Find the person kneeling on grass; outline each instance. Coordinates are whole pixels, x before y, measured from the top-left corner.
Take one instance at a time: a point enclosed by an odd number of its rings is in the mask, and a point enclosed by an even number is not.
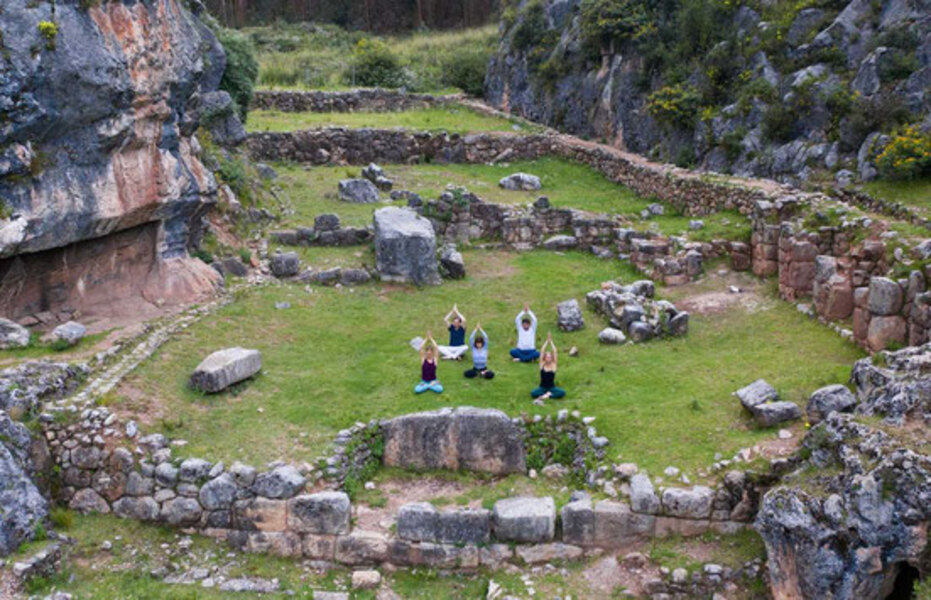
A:
[[[481,377],[487,379],[492,379],[495,373],[487,368],[489,338],[486,332],[481,328],[480,324],[476,324],[476,327],[471,334],[469,340],[469,346],[471,347],[473,363],[473,368],[466,370],[463,375],[467,378],[472,378]]]
[[[469,348],[465,343],[465,334],[466,330],[464,326],[466,319],[458,310],[457,304],[453,308],[444,318],[446,324],[449,332],[449,346],[438,346],[438,348],[441,358],[449,360],[460,360]]]
[[[421,381],[414,388],[415,393],[420,394],[428,390],[438,393],[443,393],[443,387],[437,379],[437,345],[429,330],[425,339],[420,349],[421,367]]]
[[[548,336],[541,349],[543,353],[542,356],[540,372],[540,385],[531,392],[532,398],[545,400],[550,398],[557,399],[564,397],[566,393],[563,389],[555,386],[555,379],[557,368],[558,354],[551,332]]]
[[[535,349],[535,337],[537,325],[537,319],[534,314],[530,309],[528,303],[525,303],[523,309],[517,316],[515,321],[518,339],[517,346],[509,352],[515,362],[530,362],[535,360],[540,357],[540,353]]]

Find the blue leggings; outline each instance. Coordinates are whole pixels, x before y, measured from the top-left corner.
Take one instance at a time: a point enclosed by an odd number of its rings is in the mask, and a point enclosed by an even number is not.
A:
[[[416,394],[420,394],[430,390],[436,393],[442,393],[444,389],[440,382],[436,380],[432,381],[433,382],[422,381],[415,386],[414,391]]]
[[[513,348],[510,352],[511,357],[519,360],[522,362],[530,362],[539,358],[541,353],[535,349],[531,349],[527,350],[523,349]]]
[[[555,399],[559,399],[564,397],[567,393],[562,388],[556,387],[548,388],[538,387],[532,390],[531,395],[534,398],[539,398],[549,391],[550,398]]]

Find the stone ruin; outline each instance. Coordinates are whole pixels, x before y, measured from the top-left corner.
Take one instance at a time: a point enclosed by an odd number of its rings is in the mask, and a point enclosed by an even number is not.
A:
[[[678,309],[668,301],[654,299],[655,287],[652,281],[644,280],[625,285],[614,281],[603,282],[601,289],[590,292],[586,295],[587,302],[594,310],[608,318],[610,327],[599,334],[599,339],[605,343],[622,343],[629,338],[633,342],[644,342],[654,338],[683,336],[688,333],[689,313]]]

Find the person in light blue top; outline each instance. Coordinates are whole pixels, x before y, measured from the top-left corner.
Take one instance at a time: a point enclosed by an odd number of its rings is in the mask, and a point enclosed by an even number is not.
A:
[[[489,339],[487,333],[481,328],[480,324],[476,324],[475,328],[471,334],[469,340],[469,347],[471,348],[473,363],[473,367],[464,372],[465,377],[470,379],[478,377],[486,379],[493,379],[495,374],[488,367],[488,351]]]

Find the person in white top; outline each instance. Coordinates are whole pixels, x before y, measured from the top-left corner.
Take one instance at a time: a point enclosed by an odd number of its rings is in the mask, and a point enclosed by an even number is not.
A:
[[[536,360],[540,357],[540,353],[535,349],[535,340],[537,325],[537,318],[531,310],[528,303],[525,303],[523,309],[516,317],[515,322],[517,333],[517,346],[509,352],[515,362],[531,362]]]

